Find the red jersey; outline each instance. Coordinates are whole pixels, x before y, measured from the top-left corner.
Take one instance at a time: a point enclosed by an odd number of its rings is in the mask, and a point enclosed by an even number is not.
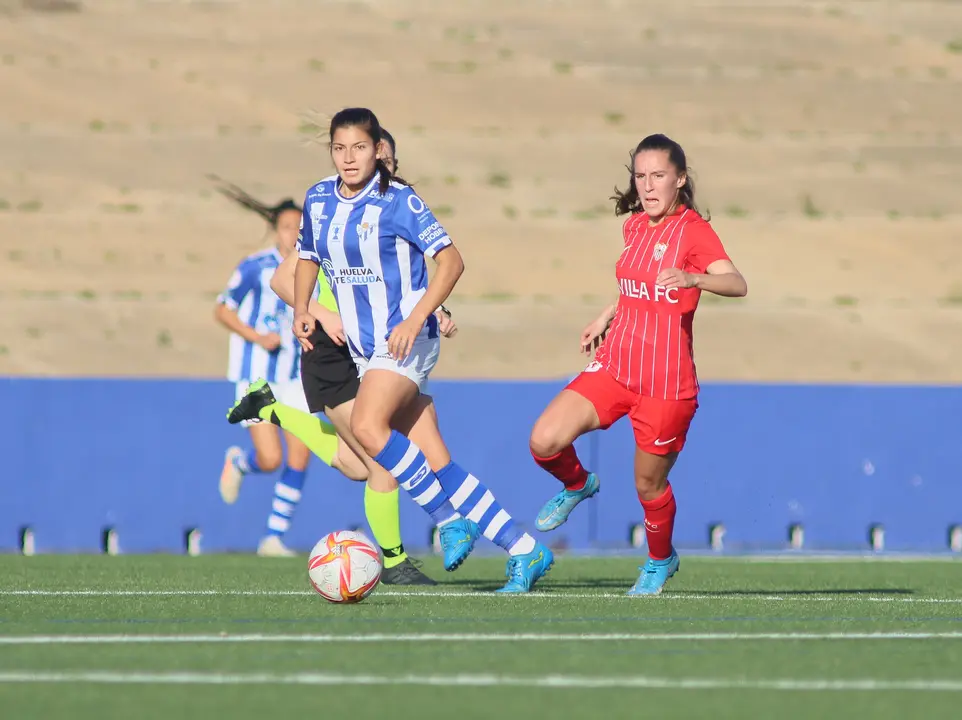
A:
[[[693,274],[704,274],[709,265],[718,260],[729,259],[720,240],[709,224],[693,210],[683,207],[658,225],[649,228],[647,213],[632,214],[625,222],[623,228],[625,247],[616,265],[620,296],[615,315],[605,340],[596,354],[596,361],[628,389],[644,396],[673,400],[696,398],[699,389],[692,350],[692,322],[701,291],[695,288],[668,290],[654,283],[661,269],[676,267]]]

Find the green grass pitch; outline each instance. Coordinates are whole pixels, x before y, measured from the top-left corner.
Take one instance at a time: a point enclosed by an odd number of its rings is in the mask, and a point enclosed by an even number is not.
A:
[[[0,707],[4,718],[219,718],[413,718],[778,718],[951,718],[962,714],[962,563],[954,560],[775,559],[683,556],[681,569],[660,598],[628,598],[623,594],[636,578],[636,559],[562,556],[539,590],[526,597],[501,597],[490,594],[503,580],[504,560],[472,557],[459,572],[446,575],[435,557],[424,568],[444,585],[415,592],[381,586],[362,604],[342,607],[324,602],[307,585],[306,560],[226,556],[0,556]]]

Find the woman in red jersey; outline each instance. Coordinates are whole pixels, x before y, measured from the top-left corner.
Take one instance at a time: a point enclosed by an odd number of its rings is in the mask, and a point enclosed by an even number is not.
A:
[[[698,384],[692,353],[692,321],[702,290],[726,297],[746,296],[747,282],[732,263],[715,232],[698,211],[683,147],[662,134],[647,136],[633,152],[629,190],[614,195],[617,215],[628,215],[623,227],[624,247],[615,269],[621,296],[581,333],[581,349],[588,354],[597,348],[594,361],[555,397],[534,425],[529,446],[536,462],[563,483],[564,489],[545,504],[537,519],[538,530],[549,531],[563,524],[574,507],[599,491],[599,479],[582,466],[571,443],[586,432],[607,428],[626,415],[631,419],[636,442],[635,485],[644,513],[649,557],[629,595],[656,595],[679,568],[679,559],[671,540],[676,507],[668,475],[682,447],[697,407]]]

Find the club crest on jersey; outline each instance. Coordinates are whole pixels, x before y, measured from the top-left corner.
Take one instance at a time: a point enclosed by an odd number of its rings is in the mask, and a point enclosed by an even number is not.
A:
[[[660,243],[655,244],[653,251],[653,256],[654,260],[658,261],[662,259],[668,247],[667,243]]]
[[[272,333],[278,333],[280,330],[280,326],[281,326],[279,317],[275,314],[270,314],[264,317],[264,324],[268,331]]]
[[[376,234],[376,226],[366,221],[357,225],[356,228],[357,234],[359,241],[363,243]]]
[[[588,364],[583,372],[588,373],[596,372],[602,369],[602,365],[599,361],[593,361]]]

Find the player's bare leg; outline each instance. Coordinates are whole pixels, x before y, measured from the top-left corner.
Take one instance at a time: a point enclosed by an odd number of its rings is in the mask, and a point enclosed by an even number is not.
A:
[[[362,449],[350,429],[350,419],[355,401],[351,400],[341,404],[334,408],[325,408],[324,413],[336,430],[338,437],[337,452],[331,465],[351,480],[365,481],[378,486],[379,492],[386,492],[397,488],[397,483],[382,469],[378,472],[378,467]],[[387,475],[387,481],[382,475]]]
[[[451,459],[450,453],[440,434],[437,414],[435,405],[431,396],[421,394],[413,405],[398,417],[398,430],[407,435],[422,451],[432,469],[436,472],[450,463]]]
[[[571,390],[564,389],[550,402],[536,422],[532,430],[529,443],[532,451],[542,456],[553,455],[570,445],[580,436],[601,426],[598,415],[593,404],[583,396]]]
[[[417,402],[419,393],[418,386],[413,380],[390,370],[372,369],[366,372],[360,386],[351,417],[351,430],[369,456],[392,474],[398,482],[419,506],[430,515],[439,529],[445,569],[451,571],[457,569],[472,551],[478,535],[477,525],[467,521],[455,509],[420,448],[406,436],[392,427],[393,419]]]
[[[668,580],[677,572],[680,566],[680,560],[672,545],[672,537],[676,508],[674,497],[667,478],[678,457],[678,452],[658,456],[636,447],[634,469],[636,490],[645,512],[645,525],[649,559],[640,569],[640,575],[636,583],[627,593],[634,596],[659,594]]]
[[[225,503],[232,504],[236,501],[245,476],[251,472],[269,473],[275,471],[280,465],[283,459],[283,450],[277,429],[269,424],[256,423],[248,427],[255,452],[249,457],[240,447],[232,447],[227,452],[219,483],[221,497]]]
[[[399,429],[410,425],[408,436],[423,452],[431,468],[436,472],[444,491],[448,493],[456,510],[476,525],[483,535],[508,552],[509,558],[506,570],[509,581],[498,593],[528,593],[538,580],[547,573],[554,561],[552,552],[518,527],[511,516],[500,504],[494,494],[476,477],[453,462],[449,451],[440,434],[436,409],[430,396],[420,395],[411,412],[403,413],[398,420]]]
[[[268,520],[268,533],[261,539],[256,553],[263,557],[293,557],[297,553],[285,545],[283,538],[288,530],[301,498],[311,451],[304,443],[291,433],[285,430],[284,437],[287,447],[287,462],[280,477],[275,483],[271,514]]]
[[[325,408],[325,414],[334,426],[339,436],[338,451],[331,465],[353,480],[368,481],[365,490],[365,510],[368,522],[384,557],[384,568],[380,581],[387,585],[437,585],[435,581],[426,576],[406,553],[401,540],[398,499],[398,483],[390,474],[367,455],[354,436],[350,428],[351,416],[354,406],[354,399],[339,405],[335,408]]]
[[[563,524],[576,506],[598,492],[600,484],[596,475],[584,469],[572,444],[580,436],[601,426],[594,404],[578,393],[565,388],[554,398],[535,423],[529,441],[530,450],[536,462],[564,485],[564,489],[547,502],[537,516],[536,527],[542,531],[552,530]]]

